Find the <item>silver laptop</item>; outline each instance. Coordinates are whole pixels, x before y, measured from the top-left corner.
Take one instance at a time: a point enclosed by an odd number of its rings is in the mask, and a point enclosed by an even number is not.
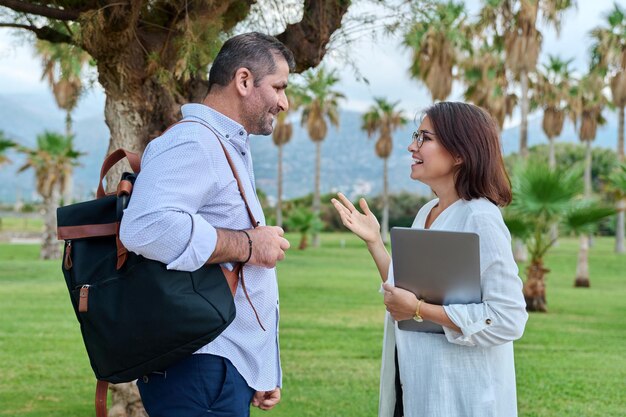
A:
[[[395,284],[398,287],[409,290],[427,302],[441,305],[481,303],[479,237],[476,233],[455,232],[394,227],[391,231],[392,258]],[[438,333],[443,333],[443,327],[430,321],[417,322],[411,319],[398,322],[399,329],[405,330]]]

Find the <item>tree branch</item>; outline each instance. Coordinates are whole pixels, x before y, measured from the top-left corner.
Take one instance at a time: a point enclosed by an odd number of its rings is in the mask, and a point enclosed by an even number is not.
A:
[[[18,12],[32,14],[53,19],[66,21],[69,20],[76,20],[79,16],[80,12],[77,10],[71,10],[59,9],[17,0],[0,0],[0,5],[11,9]]]
[[[347,0],[305,0],[303,17],[300,22],[288,25],[284,32],[276,37],[282,42],[293,52],[296,60],[296,72],[302,72],[309,68],[317,66],[321,61],[327,50],[327,45],[331,36],[341,25],[341,21],[351,2]]]
[[[48,27],[38,28],[38,27],[21,24],[13,23],[6,23],[0,22],[0,27],[5,27],[28,30],[32,32],[36,35],[38,39],[48,41],[52,43],[61,43],[76,44],[71,37]]]

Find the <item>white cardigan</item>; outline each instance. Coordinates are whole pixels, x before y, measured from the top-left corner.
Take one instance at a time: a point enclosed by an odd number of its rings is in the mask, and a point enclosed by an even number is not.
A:
[[[444,306],[447,315],[463,332],[459,333],[444,327],[445,334],[434,334],[399,330],[388,312],[385,321],[381,375],[379,417],[393,417],[395,401],[395,374],[394,351],[397,345],[405,417],[516,417],[517,409],[513,341],[521,337],[528,317],[517,267],[512,255],[510,234],[504,223],[499,208],[484,198],[469,201],[459,200],[444,210],[433,222],[431,229],[478,233],[480,240],[482,303],[478,304]],[[412,228],[424,228],[429,211],[438,203],[436,199],[426,204],[416,215]],[[393,284],[393,269],[390,265],[388,282]],[[450,252],[450,261],[454,261],[454,254]]]

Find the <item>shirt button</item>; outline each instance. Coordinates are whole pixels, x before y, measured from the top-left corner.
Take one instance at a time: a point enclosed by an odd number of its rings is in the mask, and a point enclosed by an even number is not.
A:
[[[488,326],[489,325],[492,323],[492,320],[488,318],[488,319],[485,320],[485,322]]]
[[[229,135],[227,134],[224,136],[227,138],[229,138]]]
[[[245,156],[247,154],[245,152],[241,152],[241,154]]]
[[[243,130],[242,132],[241,130],[239,133],[240,136],[243,136],[244,134]]]

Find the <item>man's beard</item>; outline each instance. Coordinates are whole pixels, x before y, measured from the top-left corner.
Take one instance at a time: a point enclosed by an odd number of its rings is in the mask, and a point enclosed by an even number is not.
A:
[[[255,124],[255,131],[249,133],[260,135],[264,135],[266,136],[272,134],[274,128],[273,123],[274,125],[274,117],[270,118],[270,114],[273,115],[278,114],[279,110],[278,108],[274,108],[269,110],[270,111],[265,112],[259,116]]]

